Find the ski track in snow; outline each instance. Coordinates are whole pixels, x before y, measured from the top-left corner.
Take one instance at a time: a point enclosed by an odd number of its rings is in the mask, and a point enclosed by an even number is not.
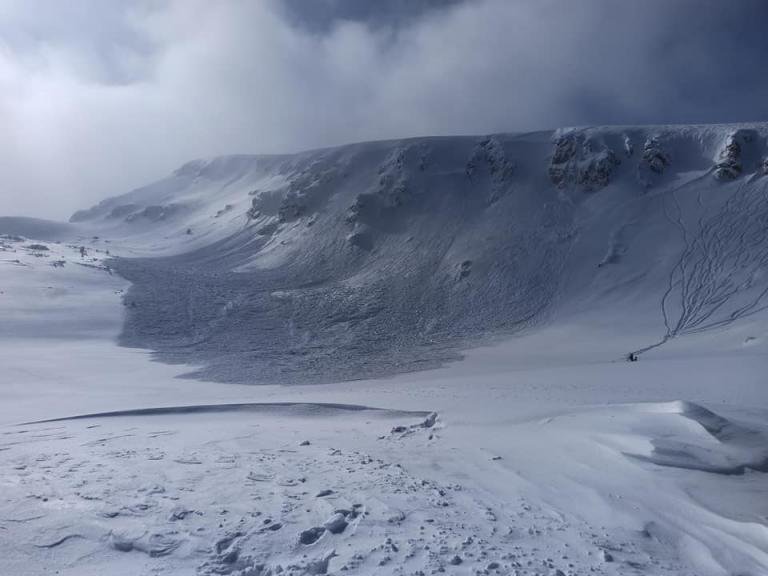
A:
[[[678,189],[670,193],[676,215],[667,217],[680,229],[686,247],[669,275],[669,285],[660,302],[666,332],[661,340],[636,352],[640,354],[662,345],[672,338],[719,328],[768,309],[768,286],[764,280],[765,270],[768,266],[768,244],[765,240],[765,231],[768,224],[768,184],[751,186],[746,183],[740,183],[714,215],[708,216],[706,207],[701,204],[701,193],[697,198],[701,212],[694,230],[689,230],[684,221],[683,211],[677,198]]]

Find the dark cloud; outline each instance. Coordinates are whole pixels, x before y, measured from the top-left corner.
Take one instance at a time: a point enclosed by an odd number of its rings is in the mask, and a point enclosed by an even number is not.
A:
[[[448,1],[278,0],[209,2],[205,0],[102,2],[98,0],[7,0],[0,5],[0,194],[0,212],[62,217],[77,208],[160,176],[190,158],[237,152],[278,152],[370,139],[418,135],[534,130],[569,124],[719,122],[765,120],[768,82],[763,71],[768,39],[761,29],[768,14],[765,0],[645,0],[636,2],[609,0],[482,0]]]
[[[362,23],[374,28],[391,27],[396,28],[412,25],[414,21],[438,11],[463,3],[477,0],[376,0],[372,1],[358,0],[281,0],[277,5],[289,22],[302,27],[312,32],[326,33],[341,22],[347,21]]]

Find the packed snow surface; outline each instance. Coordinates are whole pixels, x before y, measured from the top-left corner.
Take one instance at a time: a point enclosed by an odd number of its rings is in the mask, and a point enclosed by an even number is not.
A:
[[[747,575],[768,575],[768,146],[768,125],[711,126],[573,129],[542,133],[377,142],[283,156],[238,156],[191,162],[161,181],[76,213],[69,224],[5,216],[0,223],[0,574],[227,574],[243,576],[288,574]]]

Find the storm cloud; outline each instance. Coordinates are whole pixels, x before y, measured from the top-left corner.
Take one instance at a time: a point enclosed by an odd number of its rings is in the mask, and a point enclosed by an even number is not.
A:
[[[0,7],[0,213],[65,218],[74,210],[161,176],[189,159],[221,154],[285,152],[363,140],[422,135],[525,131],[565,125],[765,121],[768,83],[764,70],[768,41],[762,30],[768,11],[764,0],[725,2],[718,0],[569,1],[565,0],[376,0],[277,0],[208,2],[203,0],[104,2],[100,0],[6,0]]]

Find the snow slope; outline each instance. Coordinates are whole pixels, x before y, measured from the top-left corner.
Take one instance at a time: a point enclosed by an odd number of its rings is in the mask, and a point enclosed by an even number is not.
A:
[[[766,223],[766,125],[750,126],[594,128],[516,135],[421,139],[360,144],[287,156],[240,156],[188,163],[166,179],[73,215],[73,220],[115,246],[120,254],[152,257],[119,259],[113,266],[132,283],[123,344],[153,348],[161,359],[177,362],[204,361],[198,376],[233,382],[313,382],[384,375],[434,366],[456,357],[460,349],[548,321],[599,310],[600,321],[612,324],[620,317],[625,338],[617,355],[649,349],[671,339],[745,321],[768,306]]]
[[[0,574],[428,574],[762,575],[768,573],[768,412],[766,292],[766,125],[582,129],[544,133],[379,142],[278,157],[233,157],[189,164],[164,181],[105,202],[62,225],[15,218],[0,221],[0,481]],[[641,351],[639,363],[623,361],[628,351]]]

